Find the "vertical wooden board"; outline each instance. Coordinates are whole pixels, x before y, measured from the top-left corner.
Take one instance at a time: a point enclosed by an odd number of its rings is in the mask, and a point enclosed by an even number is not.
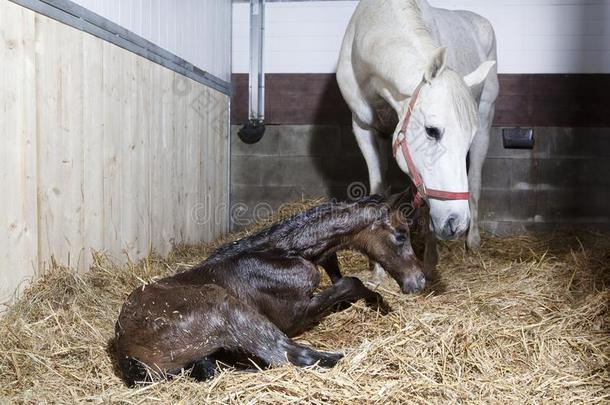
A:
[[[200,180],[202,187],[202,197],[209,209],[214,210],[216,209],[213,193],[213,186],[211,182],[215,165],[214,161],[213,152],[210,134],[209,119],[210,115],[209,108],[201,108],[201,121],[202,153],[202,171]],[[202,227],[203,238],[202,240],[207,242],[211,241],[211,235],[213,231],[216,218],[214,214],[208,221],[205,221]],[[209,106],[211,101],[209,88],[203,86],[201,89],[202,93],[201,97],[203,105]]]
[[[198,243],[201,239],[199,234],[200,222],[205,220],[205,207],[201,205],[200,196],[200,179],[201,175],[200,162],[201,144],[200,125],[199,125],[201,117],[200,104],[202,94],[199,84],[187,78],[190,90],[186,96],[186,100],[185,139],[186,143],[184,160],[186,169],[184,182],[185,186],[186,226],[186,243]]]
[[[53,231],[55,222],[60,220],[54,216],[49,194],[58,192],[50,184],[56,176],[56,168],[53,160],[58,144],[58,92],[55,87],[59,81],[60,74],[59,70],[60,58],[59,51],[56,47],[57,41],[57,25],[50,19],[37,14],[35,18],[36,48],[36,95],[38,154],[38,164],[39,168],[37,193],[38,197],[39,245],[39,268],[43,269],[48,265],[55,246],[55,241]]]
[[[222,166],[222,173],[220,177],[222,182],[222,203],[228,206],[229,200],[229,163],[230,159],[229,148],[230,141],[229,136],[230,136],[229,119],[229,98],[224,95],[220,95],[223,108],[223,112],[219,123],[222,129],[221,140],[221,148],[223,156]],[[226,233],[228,229],[228,222],[226,214],[221,220],[221,224],[219,232],[222,234]]]
[[[218,113],[219,113],[215,91],[208,89],[209,106],[207,120],[208,133],[206,134],[209,151],[209,157],[212,162],[209,179],[211,199],[215,207],[219,202],[219,174],[221,171],[221,167],[219,167],[219,163],[218,146],[219,142],[218,137]],[[208,237],[210,241],[215,238],[217,234],[217,230],[219,226],[217,217],[211,224]]]
[[[229,112],[229,98],[225,95],[217,92],[217,97],[219,97],[219,104],[221,107],[221,112],[218,124],[220,129],[219,138],[219,153],[222,157],[219,166],[221,171],[218,178],[221,184],[220,191],[220,204],[228,207],[229,201],[229,175],[230,153],[229,147],[230,143]],[[225,212],[219,219],[218,224],[217,235],[224,234],[228,231],[228,216]]]
[[[159,66],[157,70],[160,82],[161,98],[160,126],[156,136],[154,149],[157,154],[158,158],[155,162],[155,167],[158,171],[155,181],[155,191],[153,199],[156,225],[155,237],[160,239],[158,249],[161,254],[168,254],[175,241],[174,225],[176,216],[173,212],[172,168],[175,158],[172,153],[174,133],[173,125],[174,107],[172,86],[173,82],[173,72]]]
[[[213,134],[215,146],[215,153],[218,170],[216,173],[216,191],[217,205],[226,204],[225,196],[226,194],[226,161],[227,157],[226,153],[227,131],[226,133],[227,111],[227,104],[224,96],[217,91],[212,90],[214,100],[214,129]],[[219,216],[215,224],[214,237],[216,237],[223,233],[225,225],[225,217]]]
[[[58,183],[64,191],[59,195],[57,201],[61,214],[61,222],[56,223],[54,233],[57,238],[64,238],[65,246],[57,246],[60,252],[64,251],[62,262],[75,268],[83,269],[83,189],[83,65],[83,32],[62,24],[58,23],[58,42],[56,46],[60,49],[60,102],[58,106],[60,111],[59,132],[61,136],[62,158],[55,160],[60,169]]]
[[[225,184],[224,189],[225,194],[224,198],[224,202],[228,207],[231,201],[230,194],[230,180],[231,144],[230,114],[231,110],[230,97],[225,95],[223,98],[226,107],[224,121],[224,140],[225,162],[223,166],[224,171],[223,176]],[[230,222],[228,212],[224,217],[222,230],[223,234],[229,232]]]
[[[3,226],[0,230],[0,268],[5,270],[0,272],[0,304],[8,300],[19,280],[24,274],[17,274],[8,271],[10,264],[9,230],[7,226]],[[8,75],[4,74],[0,76],[0,85],[4,90],[0,94],[0,133],[7,138],[1,142],[10,142],[8,113],[14,108],[12,99],[14,90],[7,79]],[[11,187],[10,182],[14,176],[9,158],[13,154],[4,144],[0,151],[0,186],[3,190]],[[14,5],[7,2],[0,2],[0,38],[11,38],[16,34],[11,31],[7,22],[9,18],[14,20],[15,11],[11,9]],[[6,71],[14,71],[21,61],[19,55],[10,53],[10,48],[3,44],[0,48],[0,60],[4,61]],[[0,224],[9,224],[9,204],[10,202],[3,197],[0,201]],[[0,310],[4,309],[0,305]]]
[[[173,81],[173,101],[174,105],[172,149],[171,154],[173,155],[172,170],[172,212],[175,217],[174,232],[175,243],[183,243],[185,239],[186,221],[186,208],[185,201],[186,197],[185,172],[186,141],[185,138],[186,102],[187,94],[192,90],[188,88],[188,80],[182,76],[172,71]]]
[[[47,263],[52,256],[61,264],[77,267],[83,264],[79,259],[82,253],[82,178],[83,170],[82,134],[83,130],[82,109],[82,32],[36,14],[36,34],[37,48],[36,60],[37,78],[36,82],[37,96],[39,156],[39,187],[40,260]]]
[[[134,158],[137,164],[135,168],[135,183],[134,193],[135,209],[137,214],[136,223],[136,254],[138,259],[148,255],[151,249],[150,208],[150,167],[152,163],[150,159],[151,133],[151,124],[150,117],[152,113],[152,102],[160,102],[152,100],[152,63],[144,58],[136,57],[136,117]]]
[[[104,157],[103,149],[104,143],[104,103],[100,101],[104,99],[103,74],[103,42],[95,37],[85,34],[83,38],[83,156],[83,245],[85,249],[83,260],[85,270],[91,266],[94,251],[102,251],[104,247]]]
[[[121,49],[104,41],[103,46],[103,120],[104,124],[103,143],[103,207],[104,229],[104,244],[107,254],[116,259],[122,256],[121,233],[121,162],[120,146],[124,130],[120,115],[125,103],[123,96],[123,70]]]
[[[206,123],[208,130],[206,136],[206,140],[209,157],[211,163],[207,181],[210,183],[210,197],[213,205],[215,206],[219,203],[218,192],[218,174],[220,170],[218,166],[218,141],[217,137],[218,133],[218,121],[217,123],[218,108],[213,90],[207,89],[208,94],[209,104],[208,113],[206,119]],[[211,240],[215,238],[218,228],[218,218],[214,218],[214,221],[210,223],[211,226],[209,230],[208,239]]]
[[[149,118],[150,132],[150,215],[151,242],[152,248],[160,254],[165,255],[169,250],[169,243],[166,243],[163,226],[164,210],[163,202],[167,194],[164,188],[164,177],[166,170],[164,166],[164,133],[163,129],[164,99],[164,84],[163,69],[161,66],[154,64],[151,69],[151,81],[152,85],[151,100],[151,114]]]
[[[212,134],[214,145],[214,153],[215,163],[217,170],[215,177],[216,187],[215,185],[216,200],[216,204],[222,204],[224,200],[223,199],[225,182],[223,177],[225,170],[224,163],[225,159],[224,150],[224,141],[223,137],[224,133],[224,127],[223,123],[224,117],[224,102],[217,91],[212,91],[213,105],[213,121],[211,125],[213,129]],[[218,236],[221,232],[223,222],[220,217],[216,219],[214,231],[214,237]]]
[[[31,277],[37,268],[37,205],[36,192],[37,166],[35,72],[35,25],[33,12],[9,2],[0,2],[0,57],[3,67],[3,73],[0,78],[0,129],[2,146],[0,152],[0,187],[8,193],[7,198],[0,199],[0,223],[4,225],[0,229],[0,312],[3,303],[10,299],[14,291],[24,279]]]
[[[130,259],[134,260],[138,258],[137,247],[137,240],[138,234],[137,225],[138,219],[137,198],[142,185],[141,180],[137,177],[139,164],[137,160],[138,156],[136,150],[138,146],[137,103],[137,69],[136,64],[137,56],[120,48],[120,56],[122,72],[121,88],[119,89],[120,97],[123,103],[122,110],[116,112],[122,127],[121,137],[118,141],[120,151],[121,171],[120,197],[121,239],[121,245],[124,252]]]
[[[175,153],[175,133],[174,116],[176,113],[174,82],[174,72],[163,69],[164,78],[163,95],[163,165],[165,170],[163,186],[164,194],[163,203],[164,209],[163,226],[165,239],[172,248],[177,243],[178,239],[176,232],[177,215],[174,202],[176,198],[174,186],[175,178],[175,162],[177,157]]]

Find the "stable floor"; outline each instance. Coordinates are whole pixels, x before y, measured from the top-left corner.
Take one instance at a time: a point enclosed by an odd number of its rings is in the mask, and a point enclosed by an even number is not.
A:
[[[187,403],[207,401],[211,403],[396,403],[499,402],[508,403],[571,402],[607,403],[610,399],[610,236],[590,233],[535,234],[502,239],[485,236],[480,253],[466,253],[461,242],[441,245],[440,282],[423,294],[411,296],[402,295],[392,281],[378,288],[394,310],[384,317],[359,303],[340,313],[334,314],[298,339],[322,350],[344,352],[347,356],[333,369],[282,367],[254,373],[225,369],[209,382],[197,383],[186,376],[133,389],[126,388],[117,375],[111,353],[114,325],[122,302],[133,288],[199,263],[214,246],[203,246],[178,249],[165,259],[153,257],[131,266],[116,267],[100,256],[89,273],[79,274],[60,268],[53,269],[27,291],[20,300],[0,321],[0,403],[58,402]],[[344,273],[368,277],[368,265],[360,255],[348,252],[340,256]],[[243,232],[224,239],[238,238]]]

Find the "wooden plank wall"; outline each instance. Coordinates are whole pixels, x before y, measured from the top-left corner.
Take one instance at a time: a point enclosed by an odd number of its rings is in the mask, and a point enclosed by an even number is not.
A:
[[[8,299],[16,287],[45,269],[51,260],[83,270],[90,266],[92,250],[105,252],[116,260],[139,259],[154,251],[165,255],[176,243],[210,241],[227,230],[226,212],[220,210],[215,218],[208,213],[211,209],[228,205],[228,129],[229,100],[227,96],[114,45],[4,0],[0,1],[0,151],[0,304]]]

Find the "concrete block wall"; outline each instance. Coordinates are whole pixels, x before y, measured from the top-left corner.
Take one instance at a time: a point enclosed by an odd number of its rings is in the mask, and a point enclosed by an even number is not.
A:
[[[481,217],[486,228],[499,233],[566,227],[610,229],[610,158],[610,113],[610,57],[608,21],[610,14],[609,1],[537,0],[533,1],[503,0],[428,0],[432,6],[469,10],[480,14],[491,21],[497,36],[500,89],[489,153],[484,172]],[[343,100],[334,76],[338,53],[345,29],[357,1],[268,1],[267,10],[265,67],[266,71],[265,119],[268,130],[262,141],[254,145],[243,145],[236,136],[236,131],[248,118],[248,25],[248,3],[234,1],[233,24],[232,175],[232,202],[243,205],[244,216],[265,212],[285,202],[320,196],[345,197],[349,185],[356,182],[369,183],[366,166],[351,133],[351,114]],[[500,129],[504,127],[534,127],[538,141],[533,151],[503,150]],[[408,179],[392,164],[390,178],[393,187],[404,187]]]
[[[483,188],[481,206],[481,220],[484,228],[501,235],[526,230],[544,230],[573,227],[606,230],[610,230],[610,128],[535,127],[536,144],[533,150],[507,150],[502,147],[501,127],[494,127],[483,175]],[[244,144],[237,136],[238,125],[232,125],[232,167],[231,172],[232,204],[241,206],[240,217],[232,226],[238,228],[247,224],[252,217],[261,216],[283,204],[304,198],[329,197],[343,199],[347,197],[349,187],[359,187],[359,183],[369,186],[365,162],[357,146],[350,127],[345,125],[269,125],[262,141],[253,145]],[[392,161],[389,176],[391,185],[395,191],[404,188],[408,180]]]

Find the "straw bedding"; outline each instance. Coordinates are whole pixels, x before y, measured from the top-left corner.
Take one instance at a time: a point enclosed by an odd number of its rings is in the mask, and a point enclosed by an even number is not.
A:
[[[63,268],[54,268],[32,286],[0,321],[0,403],[72,403],[76,402],[169,403],[291,403],[404,403],[493,402],[512,403],[555,402],[610,403],[610,236],[587,233],[565,233],[505,238],[484,237],[480,253],[466,253],[461,242],[441,245],[440,282],[423,294],[412,296],[401,295],[393,280],[378,287],[394,310],[384,317],[358,303],[343,312],[332,315],[297,340],[323,350],[344,352],[346,356],[335,369],[281,367],[256,373],[226,369],[209,382],[197,383],[186,376],[133,389],[126,388],[118,377],[111,354],[114,323],[123,300],[137,286],[184,269],[201,261],[215,245],[179,248],[168,258],[153,257],[129,266],[114,266],[101,255],[89,273],[80,275]],[[345,273],[368,277],[367,262],[359,255],[350,252],[339,255]],[[280,214],[285,215],[307,205],[295,204]],[[236,233],[225,240],[244,236]]]

